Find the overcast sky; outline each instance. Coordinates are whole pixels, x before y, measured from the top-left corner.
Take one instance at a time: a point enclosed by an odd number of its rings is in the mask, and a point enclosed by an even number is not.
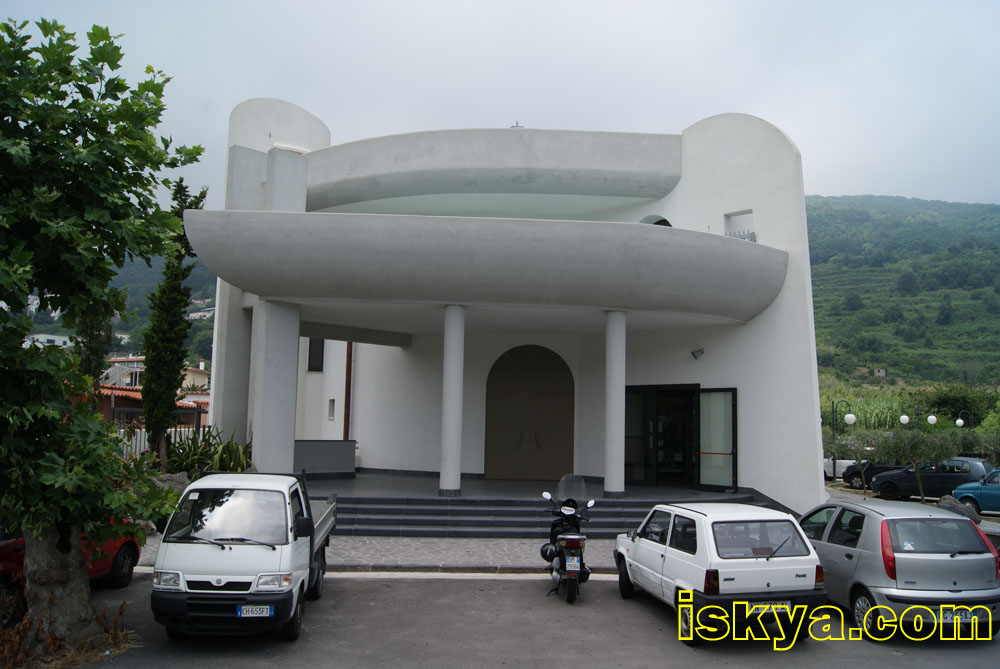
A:
[[[376,136],[431,129],[508,127],[516,122],[531,128],[677,133],[703,118],[728,111],[757,115],[784,130],[802,151],[806,193],[824,195],[880,194],[963,202],[1000,203],[1000,4],[995,0],[648,0],[499,0],[331,0],[327,2],[49,0],[4,0],[0,14],[18,19],[54,18],[67,25],[85,43],[85,33],[94,22],[122,34],[128,82],[138,82],[147,63],[173,77],[165,92],[168,109],[161,131],[179,143],[205,146],[203,162],[182,172],[191,186],[210,185],[208,208],[222,208],[228,115],[245,98],[272,97],[288,100],[315,114],[330,127],[334,144]]]

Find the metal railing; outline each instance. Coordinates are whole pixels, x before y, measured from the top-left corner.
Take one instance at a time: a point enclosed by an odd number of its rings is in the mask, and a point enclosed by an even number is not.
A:
[[[145,427],[141,408],[117,408],[112,410],[111,422],[116,424],[122,447],[122,454],[126,456],[131,455],[138,455],[151,449]],[[203,423],[203,415],[207,413],[204,409],[181,409],[177,411],[177,425],[167,429],[167,437],[169,441],[175,443],[196,434],[201,439],[211,427]]]

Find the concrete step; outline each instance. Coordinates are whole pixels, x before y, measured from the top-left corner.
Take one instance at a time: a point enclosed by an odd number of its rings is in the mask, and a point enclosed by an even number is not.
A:
[[[553,518],[550,502],[542,499],[413,498],[339,497],[336,534],[358,536],[521,538],[547,538]],[[591,519],[583,523],[583,532],[590,538],[612,539],[618,534],[638,526],[654,502],[647,500],[618,499],[602,500],[588,511]],[[727,495],[719,497],[729,502],[752,502],[751,496]]]

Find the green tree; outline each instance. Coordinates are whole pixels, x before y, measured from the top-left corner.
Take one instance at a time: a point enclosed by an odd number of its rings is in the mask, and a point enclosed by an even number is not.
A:
[[[110,317],[94,312],[89,312],[81,315],[76,328],[76,335],[74,339],[74,348],[80,359],[79,364],[81,373],[90,379],[91,391],[95,408],[101,377],[106,368],[108,355],[113,343],[113,331]]]
[[[953,314],[953,309],[952,300],[949,294],[944,293],[941,298],[936,323],[939,325],[947,325],[951,323]]]
[[[190,300],[190,288],[183,285],[192,270],[192,265],[184,263],[186,257],[194,255],[186,236],[180,231],[175,246],[167,255],[162,278],[156,292],[149,296],[150,318],[143,336],[145,359],[142,394],[144,419],[149,439],[158,455],[160,471],[168,471],[166,435],[168,429],[176,422],[177,396],[183,382],[187,353],[185,342],[192,324],[185,316]],[[179,220],[186,209],[201,209],[208,191],[204,187],[198,195],[192,196],[182,178],[172,184],[173,214]]]
[[[145,259],[162,252],[179,229],[176,219],[155,204],[160,169],[196,161],[200,147],[170,149],[170,141],[152,134],[164,111],[163,90],[168,78],[151,68],[133,89],[116,72],[123,56],[109,30],[95,25],[87,35],[88,54],[77,56],[76,37],[56,21],[38,20],[39,39],[26,33],[27,22],[0,23],[0,300],[8,306],[0,312],[0,369],[4,369],[0,397],[0,514],[24,531],[27,613],[38,621],[27,640],[37,651],[104,640],[89,600],[89,585],[79,538],[81,531],[98,542],[113,534],[142,533],[141,524],[110,523],[110,517],[135,520],[162,516],[170,507],[170,496],[153,485],[154,468],[149,458],[123,459],[116,434],[83,403],[73,401],[87,390],[75,358],[56,347],[21,346],[32,325],[25,312],[29,295],[38,295],[43,310],[59,309],[66,327],[75,328],[86,313],[103,319],[124,308],[123,292],[108,287],[116,268],[132,257]]]

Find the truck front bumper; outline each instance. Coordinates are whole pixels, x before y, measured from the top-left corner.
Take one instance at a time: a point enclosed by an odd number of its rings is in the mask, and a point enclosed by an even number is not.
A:
[[[220,594],[176,592],[153,590],[151,597],[151,608],[157,623],[187,634],[251,634],[279,628],[290,619],[293,612],[294,593],[290,591],[282,593],[225,595]],[[238,612],[241,606],[274,606],[274,615],[265,617],[239,617]]]

